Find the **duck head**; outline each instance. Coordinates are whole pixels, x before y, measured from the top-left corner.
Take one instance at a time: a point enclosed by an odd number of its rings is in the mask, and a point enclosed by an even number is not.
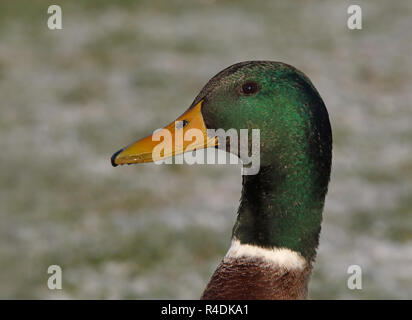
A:
[[[260,170],[256,175],[243,176],[243,186],[241,202],[238,212],[238,218],[233,230],[233,237],[239,242],[266,248],[287,248],[296,252],[308,261],[313,261],[318,243],[323,206],[329,180],[331,167],[332,136],[327,110],[319,94],[310,81],[304,74],[293,67],[284,63],[268,61],[247,61],[230,66],[219,73],[210,80],[197,96],[187,111],[175,121],[163,128],[171,131],[172,149],[158,156],[154,156],[153,150],[159,143],[161,130],[118,151],[111,158],[112,166],[152,161],[192,150],[209,147],[215,147],[218,143],[217,139],[206,134],[208,129],[260,130]],[[195,143],[189,141],[177,146],[174,140],[176,130],[182,130],[183,134],[193,128],[199,129],[205,135]]]

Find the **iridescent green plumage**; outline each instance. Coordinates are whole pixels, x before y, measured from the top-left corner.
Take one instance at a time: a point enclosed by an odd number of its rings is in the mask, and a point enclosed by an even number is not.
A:
[[[279,62],[261,61],[252,61],[236,64],[224,70],[211,79],[193,102],[193,106],[203,99],[202,113],[207,127],[211,129],[260,129],[261,154],[261,169],[257,175],[243,176],[243,190],[236,224],[232,234],[242,242],[267,247],[284,247],[299,252],[309,261],[314,259],[319,236],[324,201],[330,176],[332,143],[332,137],[328,114],[322,99],[308,78],[302,73],[291,66]],[[259,90],[251,95],[246,95],[241,92],[242,85],[248,82],[258,83]]]

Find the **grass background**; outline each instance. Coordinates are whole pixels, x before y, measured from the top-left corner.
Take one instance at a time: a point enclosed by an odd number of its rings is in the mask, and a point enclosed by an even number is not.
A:
[[[9,0],[0,2],[0,270],[0,298],[198,298],[230,243],[230,235],[240,195],[240,172],[238,166],[158,166],[149,164],[112,169],[109,159],[114,151],[174,119],[185,110],[208,79],[226,66],[242,60],[263,59],[282,61],[296,66],[311,78],[328,107],[334,134],[333,173],[327,198],[318,257],[310,287],[312,299],[412,298],[412,196],[412,108],[411,103],[412,1],[359,0],[363,11],[363,31],[349,31],[346,26],[348,1],[117,1],[58,1],[63,10],[63,30],[49,31],[46,24],[48,1]],[[47,266],[57,264],[63,268],[63,290],[50,291],[47,287]],[[363,271],[363,290],[349,290],[346,285],[348,265],[359,264]]]

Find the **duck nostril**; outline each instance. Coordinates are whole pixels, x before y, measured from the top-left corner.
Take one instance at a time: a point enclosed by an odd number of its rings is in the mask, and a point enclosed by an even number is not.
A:
[[[176,121],[175,124],[175,128],[177,129],[181,129],[185,127],[189,122],[186,120],[179,120],[181,121]]]

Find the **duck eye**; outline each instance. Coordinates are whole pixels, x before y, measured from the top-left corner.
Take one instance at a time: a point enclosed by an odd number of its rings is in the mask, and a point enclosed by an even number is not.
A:
[[[259,89],[259,87],[257,83],[255,82],[246,82],[246,83],[242,85],[242,93],[247,94],[245,95],[250,95],[256,93]]]

